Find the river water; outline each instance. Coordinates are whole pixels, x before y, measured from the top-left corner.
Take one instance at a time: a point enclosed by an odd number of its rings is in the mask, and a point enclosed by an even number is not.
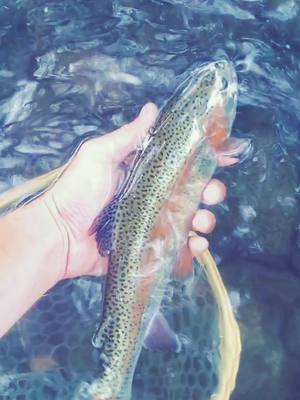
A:
[[[242,331],[243,349],[241,367],[233,399],[295,400],[300,398],[299,364],[300,360],[300,222],[299,218],[300,118],[300,3],[296,0],[95,0],[83,1],[1,0],[0,8],[0,192],[60,165],[69,155],[82,136],[91,131],[105,133],[133,118],[144,103],[151,100],[161,106],[170,95],[187,69],[218,57],[230,58],[236,69],[239,82],[239,93],[237,115],[232,135],[251,139],[251,153],[237,165],[217,172],[217,176],[228,184],[228,196],[224,203],[214,208],[219,224],[209,240],[227,286]],[[94,330],[93,317],[101,296],[101,285],[93,279],[84,278],[61,284],[41,301],[31,313],[0,342],[0,399],[71,399],[70,394],[58,395],[51,383],[42,396],[16,397],[14,390],[14,377],[41,369],[39,362],[51,368],[52,359],[59,364],[76,362],[76,349],[87,347],[87,355],[89,344],[75,334],[85,329],[88,338]],[[72,352],[63,344],[67,335],[69,344],[73,342]],[[43,357],[50,352],[53,358]]]

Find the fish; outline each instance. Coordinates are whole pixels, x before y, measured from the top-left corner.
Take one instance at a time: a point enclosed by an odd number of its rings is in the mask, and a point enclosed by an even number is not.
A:
[[[101,323],[93,338],[94,352],[90,344],[90,338],[101,309],[99,283],[82,279],[63,282],[41,299],[0,343],[2,376],[0,384],[0,396],[29,399],[42,398],[78,400],[88,399],[133,400],[163,400],[202,399],[227,400],[233,389],[239,363],[240,343],[239,332],[226,291],[213,260],[207,251],[200,264],[194,262],[192,273],[189,266],[175,267],[176,261],[181,258],[181,249],[186,240],[192,216],[197,209],[202,191],[216,168],[216,155],[234,155],[240,151],[240,142],[229,137],[235,115],[237,91],[237,80],[233,67],[228,61],[221,60],[199,67],[187,73],[187,77],[161,111],[155,125],[137,153],[129,174],[122,187],[106,210],[97,218],[91,231],[96,233],[100,252],[109,256],[111,269],[107,280]],[[8,212],[41,195],[57,181],[69,165],[70,161],[62,166],[0,195],[0,213]],[[44,370],[36,371],[31,365],[44,364]],[[65,295],[65,291],[72,293],[72,298]]]
[[[151,324],[158,314],[167,286],[170,281],[174,267],[187,238],[193,216],[197,210],[203,189],[211,178],[217,165],[216,152],[228,139],[235,115],[237,94],[237,78],[232,65],[226,60],[218,60],[193,70],[161,111],[155,124],[145,141],[122,188],[95,221],[91,229],[91,234],[95,233],[100,253],[109,256],[109,266],[106,283],[101,324],[93,338],[93,344],[99,351],[99,360],[101,364],[101,375],[90,387],[91,398],[95,400],[129,400],[132,395],[132,382],[138,359],[141,352],[146,333],[151,329]],[[176,347],[176,339],[172,346]]]

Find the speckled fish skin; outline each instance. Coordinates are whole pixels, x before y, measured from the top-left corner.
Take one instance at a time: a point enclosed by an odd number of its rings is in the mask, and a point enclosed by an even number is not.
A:
[[[230,128],[234,118],[236,101],[236,80],[234,71],[229,62],[222,60],[202,66],[193,72],[162,110],[151,135],[149,136],[128,180],[128,186],[116,207],[109,258],[110,265],[106,285],[102,319],[100,328],[94,338],[95,346],[99,348],[101,361],[103,369],[100,378],[91,386],[92,399],[103,400],[130,400],[133,374],[141,349],[144,336],[150,320],[158,309],[175,262],[178,250],[185,240],[191,217],[197,208],[201,192],[213,173],[216,165],[215,155],[205,140],[205,127],[214,110],[221,105],[225,111]],[[171,205],[180,207],[172,214],[169,209]],[[167,215],[171,216],[171,221],[163,223]]]

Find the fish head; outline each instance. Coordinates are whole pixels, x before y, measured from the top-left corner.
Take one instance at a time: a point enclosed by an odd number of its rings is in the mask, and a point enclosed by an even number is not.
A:
[[[209,97],[206,106],[205,116],[202,120],[202,128],[204,131],[204,135],[210,145],[217,151],[225,142],[229,138],[233,122],[235,118],[237,99],[237,79],[235,71],[232,65],[227,60],[221,60],[210,64],[210,70],[209,74],[213,76],[213,82],[209,93]]]
[[[235,117],[237,98],[237,79],[235,71],[231,63],[226,60],[220,60],[203,65],[190,72],[188,78],[180,85],[168,104],[164,109],[167,123],[171,115],[184,126],[187,119],[192,120],[195,127],[192,133],[196,142],[200,142],[207,138],[208,143],[215,149],[222,145],[230,135],[231,128]]]

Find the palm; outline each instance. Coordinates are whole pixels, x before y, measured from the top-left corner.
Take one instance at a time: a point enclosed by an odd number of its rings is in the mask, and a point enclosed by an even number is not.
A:
[[[88,232],[95,218],[103,208],[111,199],[121,177],[121,170],[118,165],[114,164],[107,159],[107,155],[100,151],[94,158],[89,149],[93,146],[92,140],[84,146],[74,161],[53,188],[53,195],[57,206],[60,213],[68,224],[72,226],[74,233],[78,232],[78,237]]]
[[[151,104],[147,112],[141,113],[136,120],[114,132],[105,136],[90,140],[84,143],[59,180],[47,194],[48,202],[58,215],[58,219],[61,223],[63,230],[67,232],[68,248],[68,258],[64,277],[72,277],[87,274],[102,274],[106,272],[107,260],[99,255],[94,235],[90,236],[90,229],[95,219],[103,209],[111,200],[120,182],[123,178],[123,173],[120,164],[137,146],[148,131],[155,119],[157,111]]]

